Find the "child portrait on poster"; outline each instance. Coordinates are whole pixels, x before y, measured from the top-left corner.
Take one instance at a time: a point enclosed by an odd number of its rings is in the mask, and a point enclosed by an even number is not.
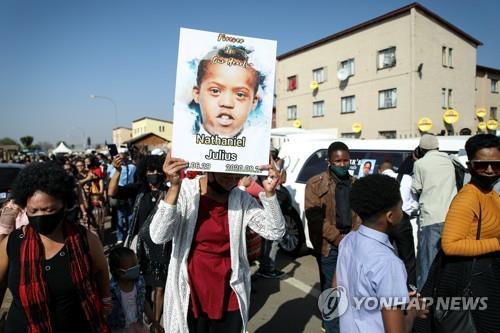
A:
[[[192,130],[197,133],[204,132],[210,135],[218,135],[222,137],[235,137],[242,134],[249,115],[256,107],[259,101],[258,91],[265,77],[248,63],[248,55],[251,51],[242,46],[229,45],[208,53],[206,57],[199,62],[197,73],[196,84],[193,88],[193,100],[189,105],[197,117]]]
[[[256,174],[262,174],[256,167],[266,162],[268,158],[269,143],[274,93],[274,76],[276,57],[276,41],[188,29],[182,28],[180,36],[174,111],[173,154],[189,161],[190,170],[225,172],[246,172]]]

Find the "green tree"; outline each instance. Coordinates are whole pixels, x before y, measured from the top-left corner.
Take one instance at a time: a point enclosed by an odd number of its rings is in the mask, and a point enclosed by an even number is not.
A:
[[[23,136],[25,137],[21,137],[20,140],[24,147],[26,148],[30,148],[33,142],[34,138],[31,136]]]
[[[3,137],[5,138],[0,139],[0,145],[16,145],[18,144],[15,140],[8,137]]]

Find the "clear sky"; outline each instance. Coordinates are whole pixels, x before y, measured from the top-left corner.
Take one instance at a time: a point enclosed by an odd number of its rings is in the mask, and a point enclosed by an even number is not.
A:
[[[111,130],[115,124],[113,105],[104,99],[89,99],[90,94],[109,96],[117,102],[119,126],[130,127],[132,120],[147,116],[171,120],[177,57],[179,28],[184,27],[277,40],[280,54],[408,4],[411,1],[389,0],[340,1],[334,0],[294,1],[277,0],[227,1],[80,0],[0,0],[0,137],[11,137],[17,140],[24,135],[34,135],[35,142],[64,140],[70,143],[81,144],[86,136],[90,136],[93,143],[111,141]],[[478,50],[478,64],[500,68],[500,0],[422,0],[420,3],[484,43]]]

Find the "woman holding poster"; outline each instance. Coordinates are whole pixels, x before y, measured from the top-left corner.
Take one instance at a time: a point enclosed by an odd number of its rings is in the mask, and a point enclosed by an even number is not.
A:
[[[185,160],[167,157],[163,169],[171,186],[154,217],[150,227],[150,236],[157,245],[173,240],[172,255],[168,271],[165,296],[164,319],[165,332],[178,333],[197,333],[212,332],[235,333],[246,332],[247,328],[251,282],[245,242],[245,231],[247,226],[267,239],[274,240],[280,239],[285,231],[285,223],[275,193],[280,177],[279,173],[269,165],[262,168],[269,170],[269,176],[263,185],[264,191],[259,194],[262,206],[246,192],[239,189],[237,185],[241,176],[236,174],[210,173],[198,178],[181,180],[179,172],[189,165]]]

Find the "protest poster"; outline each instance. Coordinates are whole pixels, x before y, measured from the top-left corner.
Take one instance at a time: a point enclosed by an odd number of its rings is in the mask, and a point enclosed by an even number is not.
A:
[[[266,174],[256,167],[269,163],[270,133],[272,118],[277,41],[240,36],[227,33],[211,32],[182,28],[180,32],[174,107],[172,156],[189,161],[189,170],[251,174]]]

